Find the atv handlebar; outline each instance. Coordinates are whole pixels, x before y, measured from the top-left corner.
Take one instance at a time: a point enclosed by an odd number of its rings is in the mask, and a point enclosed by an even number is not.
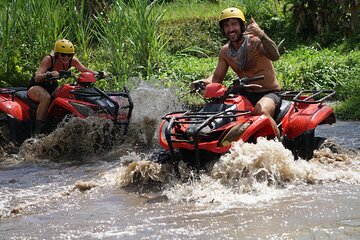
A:
[[[248,84],[255,81],[263,80],[264,79],[264,75],[259,75],[261,76],[249,77],[238,78],[234,79],[232,85],[227,89],[222,98],[223,101],[226,101],[225,100],[230,94],[235,93],[240,89],[242,88],[253,87],[257,87],[261,88],[263,86],[256,84]]]
[[[49,81],[58,80],[63,78],[65,79],[69,78],[73,78],[76,79],[77,77],[76,75],[71,72],[71,70],[62,70],[60,71],[59,72],[59,76],[55,77],[48,78],[47,80]],[[97,80],[105,79],[106,77],[106,75],[104,71],[99,71],[95,76]]]
[[[244,77],[240,79],[238,78],[234,79],[233,82],[232,86],[236,86],[249,87],[255,85],[255,86],[259,86],[262,87],[260,85],[254,84],[248,84],[248,83],[256,81],[262,80],[264,79],[264,75],[259,75],[261,76],[249,77],[251,78],[247,77]]]
[[[105,79],[106,75],[104,71],[99,71],[97,75],[94,76],[99,80],[102,79]]]
[[[206,86],[205,82],[203,81],[197,81],[199,82],[195,82],[193,85],[193,89],[190,91],[194,91],[193,92],[205,90]]]
[[[68,78],[73,77],[71,78],[75,78],[77,77],[73,74],[72,73],[70,70],[63,70],[59,71],[59,76],[53,77],[48,78],[47,81],[60,80],[58,79],[66,78],[64,79]]]
[[[260,75],[260,76],[251,77],[235,78],[232,83],[229,87],[224,94],[223,99],[225,100],[228,96],[230,94],[236,92],[236,90],[241,89],[239,88],[256,87],[260,88],[263,86],[256,84],[248,84],[255,81],[263,80],[264,79],[264,75]],[[189,91],[181,95],[180,98],[181,98],[188,94],[195,93],[199,93],[200,91],[204,91],[206,87],[206,82],[200,80],[195,82],[192,85],[192,89]]]
[[[187,95],[190,94],[195,93],[199,93],[200,91],[204,91],[206,87],[206,85],[204,81],[199,80],[199,81],[193,83],[191,88],[192,88],[191,90],[184,93],[185,94],[180,95],[180,98],[182,98]]]

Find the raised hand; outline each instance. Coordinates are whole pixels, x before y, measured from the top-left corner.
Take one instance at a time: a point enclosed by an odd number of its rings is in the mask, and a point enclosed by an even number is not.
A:
[[[262,38],[265,34],[264,32],[255,21],[253,18],[251,18],[246,30],[243,34],[251,34],[260,38]]]

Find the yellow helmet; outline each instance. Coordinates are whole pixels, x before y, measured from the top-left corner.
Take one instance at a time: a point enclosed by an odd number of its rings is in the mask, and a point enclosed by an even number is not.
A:
[[[75,53],[74,45],[68,40],[66,39],[59,39],[61,40],[57,40],[54,47],[54,52],[56,53],[73,54]]]
[[[232,8],[228,8],[222,11],[219,17],[219,23],[224,20],[227,19],[232,18],[236,18],[241,19],[245,24],[245,18],[244,14],[241,10],[237,8],[231,7]]]

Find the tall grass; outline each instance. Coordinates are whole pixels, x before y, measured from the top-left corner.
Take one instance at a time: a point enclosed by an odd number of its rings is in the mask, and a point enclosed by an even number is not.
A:
[[[17,15],[19,32],[18,35],[22,48],[23,52],[28,54],[29,60],[34,60],[39,59],[46,54],[48,54],[53,47],[55,40],[61,37],[66,37],[67,31],[68,30],[67,25],[68,15],[66,11],[62,11],[63,6],[60,1],[44,1],[32,0],[28,1],[24,0],[18,0],[17,2],[22,5]]]
[[[164,37],[158,30],[158,26],[163,14],[160,8],[154,8],[157,1],[150,4],[141,0],[112,0],[113,4],[106,7],[109,12],[98,12],[91,8],[91,14],[87,13],[89,1],[85,0],[54,0],[50,1],[28,0],[9,0],[0,2],[0,46],[2,50],[0,54],[1,63],[0,68],[0,77],[1,85],[26,85],[29,78],[37,68],[42,58],[52,50],[54,42],[60,38],[67,38],[75,44],[76,53],[78,57],[93,68],[107,67],[111,69],[100,69],[110,71],[119,78],[111,86],[118,87],[125,82],[128,77],[138,75],[147,78],[161,57],[161,53],[166,43]],[[88,63],[95,60],[97,63]]]
[[[16,39],[17,25],[17,19],[16,14],[18,10],[18,6],[16,2],[6,1],[2,1],[0,4],[0,9],[3,9],[0,12],[0,49],[1,47],[0,56],[0,67],[1,77],[0,81],[1,85],[7,85],[12,83],[9,80],[9,74],[11,70],[15,69],[14,58],[15,53],[14,45],[10,44]]]
[[[20,0],[10,0],[8,1],[3,1],[1,8],[6,10],[1,12],[1,19],[0,32],[4,33],[1,37],[1,46],[2,50],[0,54],[3,64],[0,68],[0,79],[6,82],[10,85],[23,85],[24,79],[28,78],[35,69],[33,62],[39,63],[40,59],[51,50],[55,39],[64,34],[66,30],[66,13],[61,10],[61,1],[52,1]]]
[[[97,18],[97,35],[103,49],[104,49],[106,60],[110,62],[110,69],[117,78],[119,82],[123,83],[127,79],[130,74],[129,72],[133,61],[132,55],[127,53],[132,51],[129,47],[129,29],[125,26],[128,26],[127,15],[126,10],[126,6],[122,1],[117,1],[114,5],[112,9],[107,16],[99,14]],[[117,83],[112,82],[110,86],[114,88],[119,87]]]
[[[85,4],[85,0],[78,1],[76,0],[69,0],[66,7],[68,8],[67,30],[69,33],[71,39],[76,39],[76,44],[77,44],[76,48],[81,54],[82,60],[89,61],[92,54],[92,43],[94,40],[93,32],[94,30],[94,23],[93,18],[87,14]]]
[[[163,15],[160,8],[154,9],[156,1],[148,5],[146,1],[136,0],[130,0],[128,5],[121,1],[117,1],[107,16],[102,15],[98,15],[97,28],[99,38],[104,50],[109,53],[109,60],[111,63],[111,68],[117,77],[117,83],[112,87],[117,87],[118,83],[122,83],[132,76],[139,76],[145,78],[149,78],[156,65],[160,60],[166,41],[163,35],[158,30],[160,21]]]
[[[147,5],[146,1],[136,0],[132,0],[130,5],[129,12],[132,17],[129,23],[129,27],[131,38],[131,46],[134,51],[134,57],[136,60],[138,69],[143,69],[145,76],[150,76],[153,69],[158,62],[161,58],[161,54],[163,51],[167,41],[166,40],[163,33],[159,33],[160,22],[162,19],[164,13],[161,8],[156,11],[154,7],[157,1],[153,1],[151,4]]]

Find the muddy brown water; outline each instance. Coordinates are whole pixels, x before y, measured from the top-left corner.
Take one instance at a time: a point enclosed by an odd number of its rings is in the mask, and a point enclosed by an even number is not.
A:
[[[328,139],[311,161],[294,161],[290,152],[277,142],[260,139],[257,144],[238,143],[215,164],[211,172],[189,181],[179,181],[171,177],[171,167],[160,165],[150,161],[151,154],[157,147],[157,127],[160,118],[163,114],[179,107],[170,91],[157,89],[144,85],[132,92],[135,105],[131,128],[125,141],[116,142],[113,146],[100,149],[99,145],[94,145],[94,139],[106,138],[99,125],[104,124],[101,120],[91,119],[81,121],[75,120],[57,129],[56,133],[40,139],[32,139],[25,143],[17,154],[3,154],[0,161],[0,239],[360,239],[360,123],[339,121],[331,126],[319,126],[316,135]],[[87,130],[81,131],[80,135],[74,136],[68,130],[74,128],[83,129],[85,125]],[[159,98],[169,100],[166,106]],[[191,174],[185,167],[181,169],[186,174]]]

